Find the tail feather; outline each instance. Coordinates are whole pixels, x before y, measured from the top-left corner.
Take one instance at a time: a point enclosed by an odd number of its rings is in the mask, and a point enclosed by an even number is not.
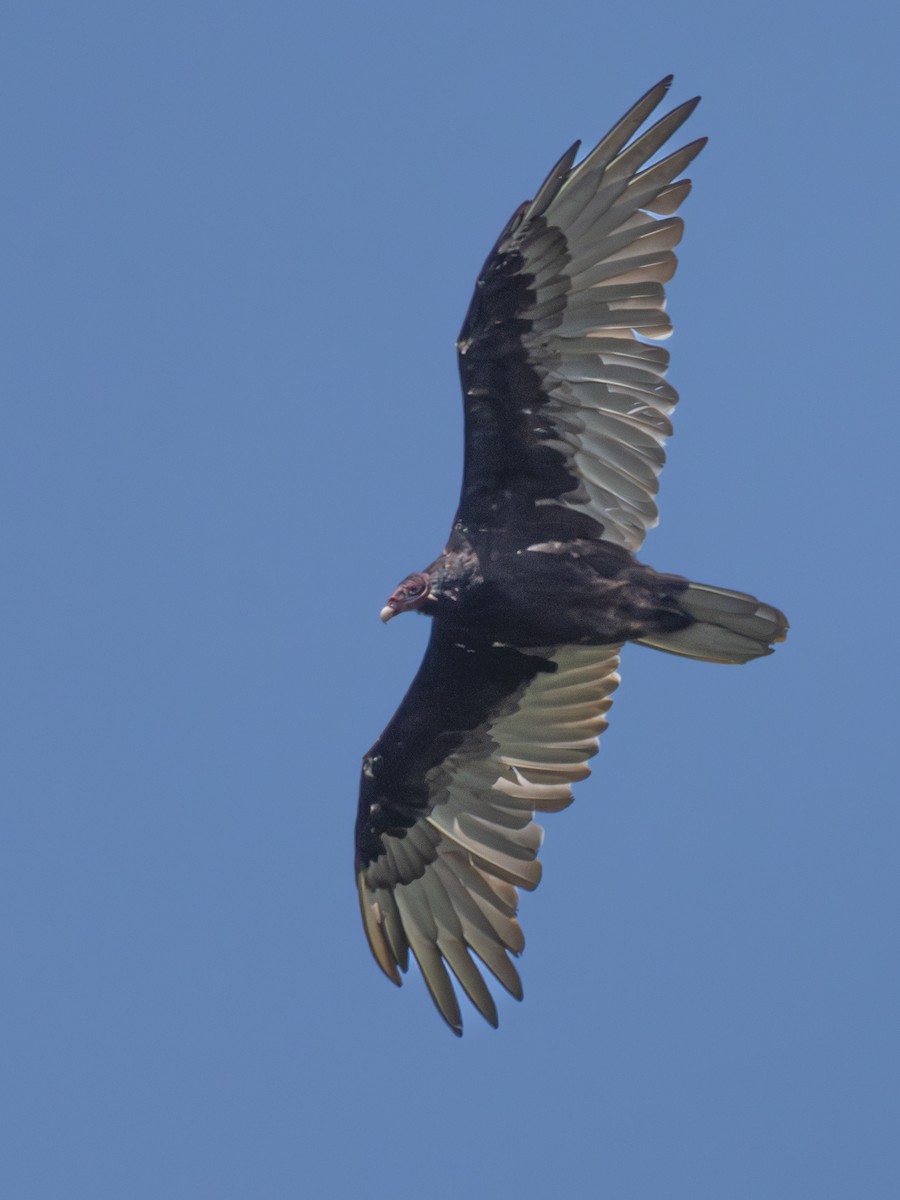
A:
[[[773,652],[773,643],[784,641],[789,624],[783,613],[745,593],[690,582],[675,598],[678,605],[694,621],[684,628],[671,632],[656,633],[636,640],[641,644],[671,653],[705,661],[724,663],[742,663]]]

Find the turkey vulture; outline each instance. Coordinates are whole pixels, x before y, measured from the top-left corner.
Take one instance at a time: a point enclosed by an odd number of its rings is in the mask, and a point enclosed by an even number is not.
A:
[[[465,414],[465,463],[460,503],[445,551],[431,564],[401,581],[380,614],[384,621],[411,609],[434,618],[423,664],[398,710],[362,763],[355,861],[364,928],[377,963],[398,986],[412,950],[438,1011],[458,1036],[463,1028],[451,973],[487,1022],[497,1026],[497,1010],[476,959],[515,997],[522,998],[520,979],[512,960],[525,945],[516,916],[519,889],[537,887],[542,831],[533,814],[558,811],[572,802],[571,784],[586,777],[618,679],[619,650],[626,640],[708,662],[741,663],[769,653],[789,628],[783,613],[749,595],[658,573],[633,557],[658,516],[654,498],[677,393],[664,379],[669,354],[653,342],[670,334],[663,287],[675,272],[683,222],[674,214],[690,191],[690,180],[678,178],[706,143],[703,138],[645,166],[695,109],[698,99],[685,102],[637,137],[639,129],[670,88],[671,75],[646,93],[576,167],[577,142],[562,156],[532,200],[518,207],[484,264],[457,345]]]

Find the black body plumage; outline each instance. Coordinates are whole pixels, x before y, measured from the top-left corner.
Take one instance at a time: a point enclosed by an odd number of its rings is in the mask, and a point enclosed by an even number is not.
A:
[[[668,78],[647,93],[577,167],[577,143],[555,166],[533,200],[518,207],[482,268],[458,343],[465,418],[465,465],[459,506],[445,552],[398,587],[381,616],[416,608],[434,621],[424,661],[399,709],[364,761],[356,830],[356,871],[364,926],[376,960],[397,984],[413,952],[440,1013],[457,1034],[463,1026],[451,974],[485,1018],[496,1025],[497,1011],[475,959],[518,998],[522,987],[511,960],[525,945],[516,917],[518,888],[537,886],[541,833],[533,814],[561,809],[571,801],[571,784],[586,776],[617,681],[618,651],[627,640],[706,661],[740,663],[767,654],[788,629],[784,614],[746,594],[657,573],[634,557],[647,529],[657,522],[654,496],[677,393],[664,379],[669,355],[653,343],[669,333],[663,286],[674,272],[683,222],[673,216],[691,187],[679,175],[704,145],[700,140],[645,166],[697,105],[692,100],[637,134],[670,85]]]

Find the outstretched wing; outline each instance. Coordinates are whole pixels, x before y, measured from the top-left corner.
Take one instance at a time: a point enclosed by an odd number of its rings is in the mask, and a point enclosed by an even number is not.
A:
[[[571,784],[589,774],[586,762],[595,752],[617,682],[618,646],[522,649],[459,638],[435,623],[424,661],[401,706],[363,763],[356,833],[356,866],[364,927],[374,956],[387,975],[399,986],[412,950],[439,1012],[458,1035],[463,1027],[450,971],[485,1018],[496,1026],[496,1008],[473,953],[513,996],[521,998],[521,982],[509,956],[520,953],[525,942],[516,919],[518,888],[534,889],[541,878],[536,856],[543,836],[533,813],[557,811],[572,802]]]
[[[654,498],[677,393],[664,381],[668,352],[641,339],[664,339],[672,329],[665,311],[664,285],[675,272],[683,222],[673,215],[690,190],[689,180],[676,180],[706,142],[697,140],[648,167],[644,166],[690,115],[698,101],[683,103],[638,137],[633,136],[668,91],[671,75],[648,92],[578,166],[573,166],[579,143],[566,152],[533,199],[518,209],[483,267],[458,343],[466,426],[465,472],[457,521],[477,547],[479,533],[528,526],[552,536],[600,536],[635,551],[658,518]]]

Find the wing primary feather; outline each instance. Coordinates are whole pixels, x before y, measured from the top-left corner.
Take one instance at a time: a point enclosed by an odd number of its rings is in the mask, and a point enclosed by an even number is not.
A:
[[[411,950],[418,963],[427,987],[437,1008],[457,1037],[462,1035],[462,1022],[458,1003],[452,984],[437,946],[437,928],[424,896],[406,886],[396,889],[397,902]]]
[[[662,188],[672,182],[693,160],[707,144],[709,138],[703,137],[688,144],[632,177],[626,190],[627,199],[637,207],[642,207],[657,195]]]
[[[508,956],[509,946],[503,942],[481,908],[474,900],[468,887],[450,867],[445,857],[441,856],[436,865],[440,872],[461,922],[465,941],[486,967],[509,993],[521,1001],[522,987],[518,973]]]
[[[681,104],[659,120],[643,134],[637,138],[618,155],[608,167],[607,173],[610,177],[615,178],[631,175],[659,149],[690,116],[700,102],[699,96]]]
[[[661,215],[670,215],[676,212],[691,191],[692,183],[690,179],[683,179],[661,190],[651,205],[652,211]]]
[[[389,888],[379,888],[376,897],[386,938],[391,951],[401,971],[405,973],[408,969],[409,944],[403,926],[393,893]]]
[[[364,927],[371,950],[377,962],[388,978],[398,986],[402,983],[393,954],[386,938],[374,900],[367,892],[362,873],[358,877],[358,887],[360,904]]]
[[[439,872],[431,872],[428,878],[429,897],[438,928],[438,948],[471,1001],[489,1023],[496,1027],[498,1023],[496,1007],[483,979],[468,954],[462,922],[456,910]]]
[[[438,944],[439,949],[468,997],[488,1023],[496,1028],[499,1022],[495,1003],[480,973],[470,957],[465,945],[458,939],[440,937]]]
[[[568,186],[572,186],[580,173],[602,170],[621,150],[661,101],[669,89],[673,79],[673,75],[668,75],[641,97],[577,167],[568,181]]]
[[[575,141],[561,157],[551,170],[535,197],[526,208],[523,219],[523,225],[541,216],[563,185],[570,172],[574,161],[580,147],[580,141]]]

